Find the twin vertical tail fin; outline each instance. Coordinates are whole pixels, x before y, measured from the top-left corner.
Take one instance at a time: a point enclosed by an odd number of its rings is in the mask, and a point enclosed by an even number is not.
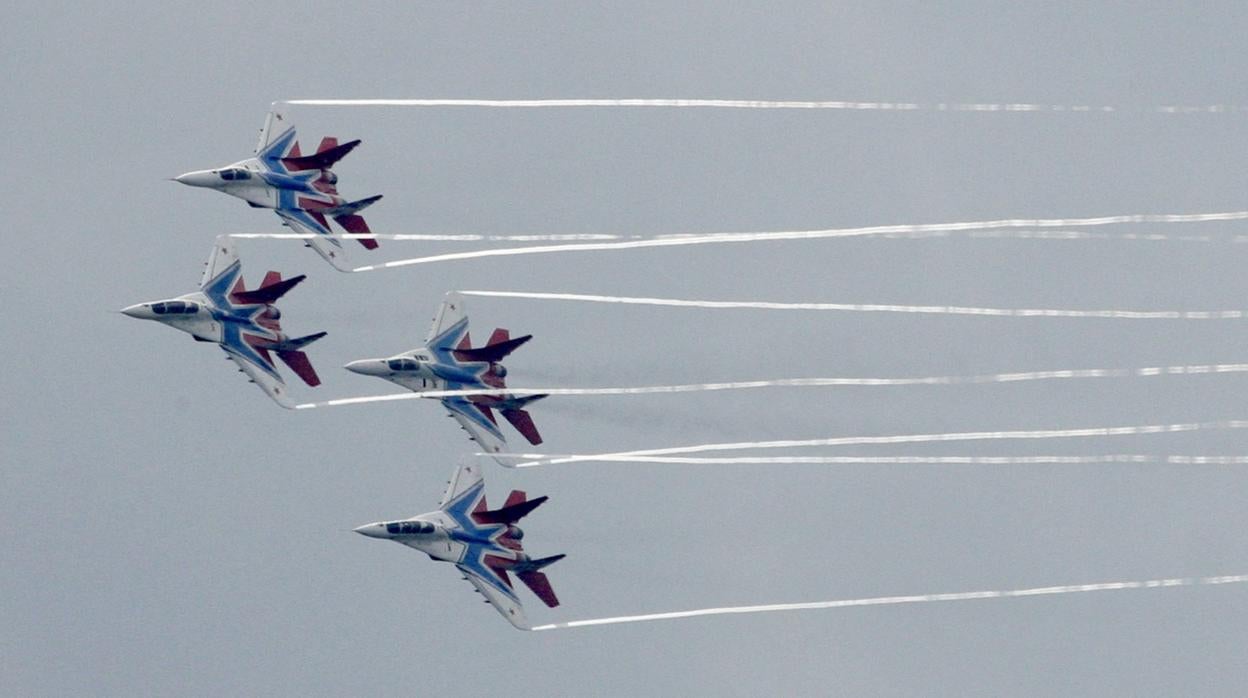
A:
[[[230,295],[232,301],[241,304],[272,304],[305,279],[307,275],[300,275],[282,281],[279,272],[271,271],[266,274],[260,287],[251,291],[244,291],[240,280],[234,291]]]
[[[282,158],[282,163],[292,172],[317,169],[328,170],[362,142],[358,139],[339,145],[336,138],[328,137],[322,140],[317,152],[311,155],[304,156],[300,155],[296,144],[288,157]]]
[[[311,170],[321,170],[327,173],[340,160],[361,143],[359,138],[340,145],[335,137],[326,137],[321,142],[315,154],[305,156],[300,154],[298,142],[293,146],[288,156],[280,160],[292,172]],[[347,232],[355,234],[372,234],[367,224],[359,212],[381,199],[382,195],[378,195],[324,210],[322,213],[330,215]],[[326,175],[321,178],[329,193],[337,193],[333,187],[337,176]],[[367,249],[374,249],[378,247],[377,240],[370,238],[360,238],[359,242]]]
[[[508,331],[500,328],[496,329],[485,346],[477,348],[465,348],[454,350],[454,356],[461,361],[477,361],[493,363],[500,361],[532,338],[532,335],[527,335],[514,339],[510,339]]]
[[[480,524],[513,524],[547,501],[548,497],[543,496],[530,500],[525,500],[526,494],[522,491],[514,490],[500,509],[489,511],[473,512],[473,518]]]
[[[549,607],[559,606],[559,601],[547,577],[540,570],[564,558],[564,553],[535,560],[524,559],[508,564],[505,569],[509,569]],[[484,506],[479,504],[479,510],[472,512],[473,519],[480,524],[502,524],[511,526],[549,499],[545,496],[529,500],[524,491],[512,490],[502,508],[495,510],[484,510]],[[520,552],[518,533],[515,540],[505,546]]]

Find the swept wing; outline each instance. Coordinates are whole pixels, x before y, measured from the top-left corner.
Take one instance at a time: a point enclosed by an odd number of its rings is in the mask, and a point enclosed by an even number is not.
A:
[[[220,345],[230,359],[268,396],[284,408],[293,409],[295,404],[286,393],[286,388],[266,351],[260,350],[248,343],[243,332],[236,326],[228,324],[223,329],[223,337]],[[201,291],[215,307],[226,309],[234,305],[229,295],[235,288],[241,274],[241,263],[234,243],[228,236],[220,236],[215,240],[200,283]]]
[[[447,504],[481,484],[481,490],[476,494],[468,509],[470,511],[475,508],[477,501],[484,495],[483,476],[480,467],[474,463],[466,463],[459,466],[449,481],[447,488],[439,504],[439,508],[446,508]]]
[[[460,396],[441,398],[442,404],[468,434],[471,439],[477,442],[484,452],[495,454],[506,451],[506,443],[502,434],[487,412],[488,408],[477,405]],[[500,460],[500,464],[507,465]]]
[[[282,407],[289,409],[295,409],[295,402],[287,395],[285,383],[268,371],[262,369],[255,364],[253,360],[234,351],[223,344],[222,347],[230,359],[234,361],[245,374],[267,395]]]
[[[504,594],[488,583],[474,571],[463,565],[455,565],[463,574],[496,610],[514,626],[519,629],[526,630],[530,628],[522,607],[518,601]]]
[[[502,616],[517,628],[528,629],[528,623],[520,603],[513,593],[508,593],[499,587],[500,582],[510,590],[510,582],[504,571],[497,571],[489,568],[489,549],[470,544],[465,551],[464,558],[456,566],[464,576]],[[439,507],[465,529],[479,529],[478,525],[472,518],[471,513],[479,507],[484,508],[484,484],[480,466],[474,463],[466,463],[459,466],[449,482]],[[484,575],[494,574],[495,579],[487,579]]]
[[[432,344],[437,339],[466,318],[463,298],[461,294],[452,291],[445,294],[444,299],[436,314],[429,332],[425,340],[427,346]]]
[[[207,292],[209,285],[228,271],[235,279],[241,267],[236,247],[232,239],[226,236],[218,236],[215,241],[200,281],[201,290]],[[233,288],[233,278],[230,278],[228,284],[222,283],[226,288],[226,293]]]
[[[260,137],[254,152],[257,156],[268,147],[272,140],[288,129],[282,103],[278,102],[273,102],[260,133]]]
[[[333,233],[327,226],[323,225],[305,211],[295,210],[275,209],[276,213],[291,230],[295,233],[312,236],[303,240],[321,256],[339,271],[351,272],[353,269],[339,239],[332,237]]]

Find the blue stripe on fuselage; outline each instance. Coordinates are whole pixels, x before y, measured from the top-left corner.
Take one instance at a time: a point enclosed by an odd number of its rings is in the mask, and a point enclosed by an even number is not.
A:
[[[236,305],[230,301],[229,294],[241,272],[241,261],[235,260],[231,265],[203,286],[201,290],[211,303],[213,317],[221,323],[221,344],[224,349],[255,365],[264,372],[283,382],[274,365],[248,344],[242,336],[244,331],[255,336],[271,339],[275,338],[273,333],[255,323],[254,318],[264,309],[264,305]]]
[[[463,533],[453,534],[452,538],[465,544],[465,551],[459,563],[470,570],[484,581],[518,603],[519,599],[513,590],[490,568],[482,562],[485,553],[495,551],[502,553],[502,557],[512,557],[510,552],[494,543],[494,539],[508,528],[502,524],[479,525],[472,518],[470,513],[484,493],[484,482],[481,481],[444,506],[443,510],[457,523]]]

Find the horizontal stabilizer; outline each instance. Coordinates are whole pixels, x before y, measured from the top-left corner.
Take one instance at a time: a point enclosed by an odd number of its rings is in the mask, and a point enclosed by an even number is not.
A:
[[[370,234],[371,232],[364,218],[357,214],[351,213],[334,215],[334,220],[345,230],[350,233],[357,234]],[[375,249],[379,246],[377,240],[372,238],[359,238],[358,241],[367,249]]]
[[[265,278],[265,285],[251,291],[237,291],[231,294],[231,298],[234,302],[242,304],[270,304],[274,302],[306,278],[306,275],[301,275],[282,281],[279,274],[274,281],[276,272],[270,272]]]
[[[319,339],[326,336],[327,332],[323,331],[317,333],[297,338],[287,339],[277,342],[257,338],[249,341],[254,347],[273,350],[292,352],[298,351]]]
[[[552,608],[557,607],[560,603],[552,588],[546,575],[538,570],[564,558],[563,554],[557,555],[521,564],[513,569],[517,577],[533,591],[547,606]]]
[[[455,358],[461,361],[476,361],[493,363],[499,361],[532,338],[532,334],[500,342],[489,344],[485,346],[473,349],[458,349],[454,351]]]
[[[304,351],[278,350],[277,355],[284,362],[310,387],[315,387],[320,384],[320,380]]]
[[[491,511],[474,512],[472,516],[479,524],[510,524],[514,523],[530,513],[548,499],[545,495],[537,498],[508,505],[500,509]],[[509,502],[513,501],[509,498]]]
[[[540,445],[542,442],[542,438],[528,412],[520,409],[502,409],[500,411],[504,418],[509,422],[533,445]],[[546,396],[541,395],[531,398],[536,399]]]
[[[282,158],[282,163],[292,172],[317,169],[330,169],[334,164],[345,156],[362,142],[358,139],[323,150],[311,155]],[[324,140],[322,146],[326,145]]]
[[[297,338],[286,340],[273,348],[285,351],[297,351],[317,340],[325,336],[327,332],[324,331]]]
[[[339,206],[324,209],[325,212],[335,217],[347,215],[356,214],[383,198],[383,195],[376,195],[367,198],[343,204]]]

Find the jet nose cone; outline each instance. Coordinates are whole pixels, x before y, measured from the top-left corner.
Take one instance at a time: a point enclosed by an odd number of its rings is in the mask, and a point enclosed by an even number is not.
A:
[[[121,309],[121,313],[130,317],[141,319],[145,319],[150,317],[151,313],[149,304],[136,304],[131,306]]]
[[[376,538],[383,537],[384,528],[382,524],[378,523],[371,523],[354,528],[353,531],[358,533],[367,537],[372,537]]]
[[[215,185],[217,179],[211,171],[193,171],[176,176],[171,180],[190,186],[203,187]]]
[[[375,359],[367,359],[365,360],[359,360],[350,362],[344,366],[347,370],[364,375],[380,375],[385,369],[385,365],[383,361]]]

